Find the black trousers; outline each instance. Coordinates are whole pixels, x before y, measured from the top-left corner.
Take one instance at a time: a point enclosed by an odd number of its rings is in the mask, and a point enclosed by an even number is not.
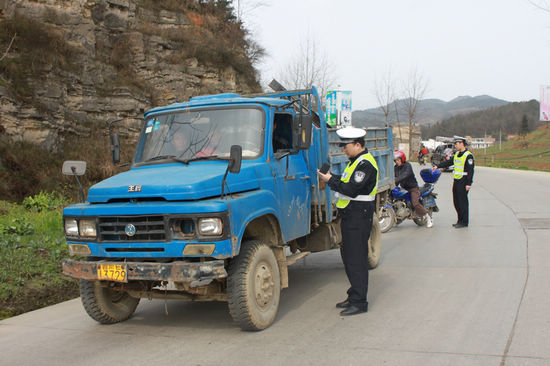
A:
[[[368,242],[371,232],[375,202],[363,202],[351,201],[350,206],[341,211],[342,220],[341,225],[342,237],[343,241],[341,253],[346,273],[351,286],[347,292],[349,302],[358,307],[366,307],[367,303],[368,281],[369,277],[368,250]]]
[[[463,178],[459,179],[454,179],[453,186],[453,200],[455,209],[457,213],[457,222],[465,225],[469,225],[469,210],[468,191],[466,191],[466,180]]]

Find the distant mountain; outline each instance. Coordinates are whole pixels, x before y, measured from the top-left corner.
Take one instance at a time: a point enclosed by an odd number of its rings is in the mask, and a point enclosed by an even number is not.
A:
[[[527,117],[529,130],[533,130],[545,123],[539,121],[539,102],[535,100],[525,102],[514,102],[498,107],[494,107],[476,111],[471,113],[456,115],[447,119],[434,124],[421,126],[422,130],[422,137],[425,139],[437,136],[451,136],[455,135],[481,137],[491,135],[496,138],[500,134],[505,137],[509,134],[518,134],[523,116]]]
[[[455,98],[448,102],[438,99],[424,99],[419,102],[415,122],[422,126],[430,125],[449,118],[453,116],[465,114],[494,107],[498,107],[508,104],[509,102],[486,95],[474,96],[460,96]],[[385,126],[385,118],[381,108],[373,108],[371,109],[353,111],[352,116],[353,125],[358,127],[381,126]],[[396,104],[398,105],[397,114],[401,123],[408,121],[407,113],[403,106],[403,100],[398,100]],[[394,106],[392,104],[390,116],[390,124],[395,124],[397,120]]]

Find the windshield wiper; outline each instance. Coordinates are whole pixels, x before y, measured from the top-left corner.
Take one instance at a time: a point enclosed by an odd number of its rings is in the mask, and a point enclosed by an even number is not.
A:
[[[177,156],[173,155],[160,155],[162,156],[157,156],[147,160],[144,162],[149,162],[159,160],[163,160],[165,159],[183,163],[187,165],[188,163],[188,161],[184,159],[178,158]]]
[[[207,156],[204,156],[187,159],[181,159],[181,162],[188,164],[189,162],[203,160],[218,159],[218,155],[211,155]]]

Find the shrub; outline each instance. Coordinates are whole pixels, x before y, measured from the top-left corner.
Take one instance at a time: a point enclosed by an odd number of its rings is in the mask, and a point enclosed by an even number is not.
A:
[[[34,233],[34,229],[30,223],[24,218],[14,218],[8,226],[4,226],[0,229],[0,233],[7,235],[28,235]]]
[[[57,208],[65,204],[65,199],[55,192],[48,193],[40,190],[40,193],[34,196],[30,197],[26,197],[23,201],[23,206],[28,210],[39,212],[46,210],[52,210]]]

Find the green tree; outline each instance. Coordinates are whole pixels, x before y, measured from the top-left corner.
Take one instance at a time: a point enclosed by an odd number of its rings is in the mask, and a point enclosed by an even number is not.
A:
[[[519,135],[523,137],[524,137],[530,132],[528,120],[526,115],[524,114],[522,118],[520,127],[519,131]]]

